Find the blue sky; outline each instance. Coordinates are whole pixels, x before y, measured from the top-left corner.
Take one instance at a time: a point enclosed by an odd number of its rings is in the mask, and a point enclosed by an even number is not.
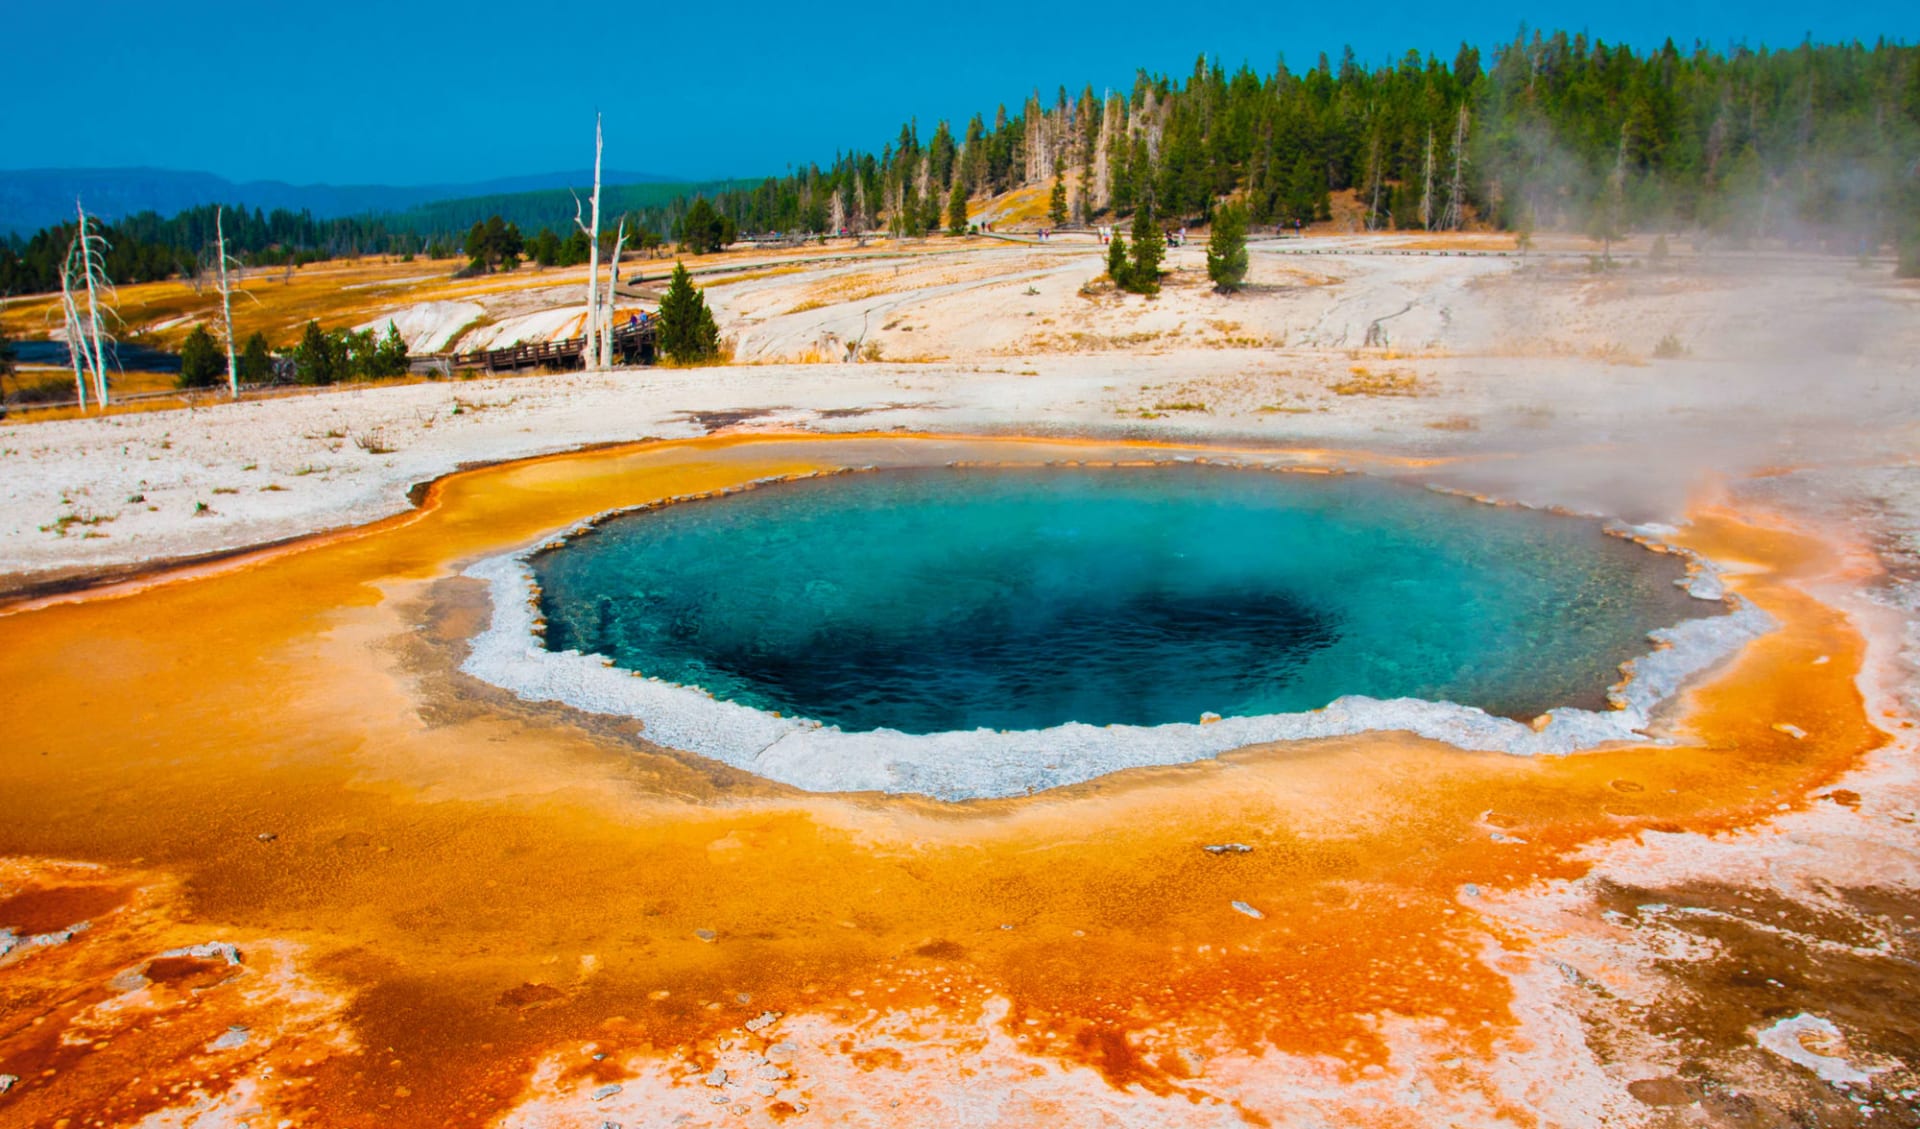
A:
[[[15,5],[5,19],[8,92],[0,98],[0,168],[144,165],[209,171],[238,180],[409,184],[458,182],[582,167],[590,162],[593,111],[606,113],[608,167],[698,177],[771,173],[851,147],[878,148],[912,115],[923,125],[1015,105],[1032,89],[1127,87],[1137,66],[1184,76],[1200,53],[1267,71],[1281,52],[1296,69],[1349,43],[1371,64],[1416,48],[1450,57],[1463,39],[1485,48],[1510,39],[1522,22],[1651,47],[1662,42],[1792,46],[1810,32],[1816,40],[1914,38],[1920,27],[1909,0],[1865,0],[1850,4],[1628,0],[1605,5],[1400,2],[1302,5],[1251,0],[1185,5],[1160,3],[799,5],[741,2],[595,7],[604,20],[583,32],[590,6],[346,0],[299,6],[226,0],[180,4],[69,0]],[[82,87],[75,29],[81,29],[97,78]]]

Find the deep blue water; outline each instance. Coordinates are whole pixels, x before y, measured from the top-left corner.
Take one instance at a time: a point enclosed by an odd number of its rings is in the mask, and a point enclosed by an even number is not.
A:
[[[129,343],[109,343],[105,345],[109,368],[125,371],[178,372],[181,366],[180,355]],[[19,341],[12,344],[18,361],[22,363],[68,367],[72,364],[70,350],[64,341]]]
[[[705,689],[719,697],[858,730],[1036,729],[1068,722],[1152,724],[1317,708],[1344,694],[1445,699],[1523,718],[1555,706],[1600,704],[1620,662],[1647,651],[1646,632],[1709,609],[1674,587],[1682,566],[1570,518],[1485,505],[1360,477],[1322,477],[1185,466],[1179,468],[885,471],[792,483],[620,517],[534,561],[551,649],[601,652],[627,668]]]

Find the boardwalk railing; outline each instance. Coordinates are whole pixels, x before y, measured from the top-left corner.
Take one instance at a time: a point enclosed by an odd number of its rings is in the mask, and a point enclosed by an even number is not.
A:
[[[438,371],[444,373],[465,369],[482,369],[489,372],[507,371],[532,367],[565,368],[584,367],[583,353],[587,345],[587,337],[581,336],[550,342],[517,344],[505,348],[458,353],[444,353],[409,357],[412,371]],[[622,324],[613,330],[614,353],[622,361],[649,364],[656,358],[657,317],[642,324]]]

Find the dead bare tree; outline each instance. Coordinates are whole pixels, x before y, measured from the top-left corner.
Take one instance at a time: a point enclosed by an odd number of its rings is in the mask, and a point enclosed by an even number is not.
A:
[[[615,290],[618,280],[618,266],[626,238],[626,218],[623,214],[619,221],[618,234],[608,263],[608,276],[604,299],[604,309],[601,321],[599,368],[612,368],[613,328]]]
[[[111,248],[109,242],[93,228],[83,206],[76,200],[78,228],[69,252],[69,265],[77,263],[77,269],[85,285],[87,303],[86,328],[81,343],[93,376],[95,399],[98,406],[103,408],[109,404],[107,366],[103,342],[113,339],[102,327],[101,297],[114,298],[115,292],[105,268],[105,252]],[[65,280],[69,288],[68,304],[73,305],[70,274]]]
[[[1368,165],[1368,175],[1371,186],[1370,203],[1366,218],[1366,230],[1373,231],[1378,227],[1380,211],[1380,196],[1382,188],[1382,179],[1379,163],[1379,155],[1380,139],[1376,130],[1370,138]]]
[[[1433,183],[1434,165],[1434,141],[1433,132],[1430,126],[1427,135],[1425,149],[1422,193],[1419,201],[1418,212],[1422,228],[1428,230],[1432,230],[1434,217]]]
[[[89,367],[84,347],[79,314],[73,294],[73,256],[71,246],[68,255],[62,260],[61,273],[63,314],[65,323],[62,330],[74,371],[78,407],[84,412],[88,401],[85,369]]]
[[[223,221],[223,208],[216,205],[216,227],[218,271],[218,286],[222,301],[223,324],[229,379],[230,394],[235,400],[239,397],[239,387],[231,300],[232,288],[228,271],[229,259],[224,242]]]
[[[594,368],[597,357],[596,340],[599,304],[598,288],[600,211],[601,201],[601,161],[603,145],[601,117],[597,112],[594,175],[594,186],[591,198],[591,225],[582,222],[580,203],[576,194],[576,227],[588,236],[589,252],[589,269],[587,281],[587,322],[582,358],[583,368]]]
[[[1465,223],[1464,204],[1465,188],[1466,148],[1470,119],[1468,106],[1463,102],[1459,109],[1453,144],[1453,171],[1449,186],[1448,201],[1441,220],[1441,226],[1449,230],[1461,230]]]

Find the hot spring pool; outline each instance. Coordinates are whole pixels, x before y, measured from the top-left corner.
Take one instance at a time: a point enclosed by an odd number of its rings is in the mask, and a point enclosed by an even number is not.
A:
[[[604,654],[617,666],[760,711],[860,731],[1040,730],[1065,724],[1148,726],[1316,710],[1346,695],[1452,702],[1517,719],[1566,706],[1600,707],[1620,663],[1648,652],[1647,632],[1716,610],[1680,590],[1683,562],[1606,535],[1593,522],[1488,505],[1357,476],[1309,476],[1183,465],[1155,468],[894,470],[805,480],[619,516],[532,558],[548,651]]]

